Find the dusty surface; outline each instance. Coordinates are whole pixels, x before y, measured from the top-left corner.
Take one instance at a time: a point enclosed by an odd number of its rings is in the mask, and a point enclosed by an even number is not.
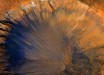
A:
[[[63,12],[65,13],[63,15],[60,15],[59,11],[58,13],[56,12],[61,22],[62,19],[62,21],[66,21],[68,18],[69,24],[71,21],[72,25],[73,25],[77,23],[81,27],[78,27],[79,29],[85,31],[79,35],[81,36],[77,38],[80,38],[77,40],[78,44],[83,50],[86,54],[87,55],[89,56],[91,64],[92,62],[93,64],[93,58],[97,57],[96,58],[96,60],[100,61],[99,64],[100,62],[99,66],[101,66],[101,71],[99,72],[100,74],[101,75],[104,70],[103,65],[102,67],[104,59],[104,58],[103,54],[104,56],[104,34],[103,30],[104,24],[103,17],[104,19],[104,10],[103,5],[104,7],[104,1],[102,0],[79,0],[81,1],[75,0],[50,0],[50,5],[49,2],[45,1],[41,2],[38,0],[31,0],[35,3],[36,7],[35,7],[37,11],[38,12],[42,15],[48,15],[50,13],[52,13],[57,10],[61,8],[63,8],[70,11],[68,11],[68,15],[71,15],[71,17],[68,17],[66,16],[67,12]],[[15,10],[19,12],[20,12],[20,9],[22,4],[24,5],[23,7],[27,5],[30,5],[27,3],[30,3],[31,6],[31,2],[26,0],[0,0],[0,19],[3,19],[5,15],[5,14],[7,11],[11,11],[15,12]],[[70,52],[69,50],[67,53],[66,51],[65,62],[66,64],[70,62],[69,60],[69,56],[68,52]],[[0,38],[0,42],[3,42],[3,39],[5,42],[5,39],[4,38]],[[7,34],[7,32],[0,32],[2,34]],[[47,11],[50,12],[47,14],[46,10]],[[95,52],[96,54],[96,55],[94,54]],[[94,72],[93,75],[95,75]]]

